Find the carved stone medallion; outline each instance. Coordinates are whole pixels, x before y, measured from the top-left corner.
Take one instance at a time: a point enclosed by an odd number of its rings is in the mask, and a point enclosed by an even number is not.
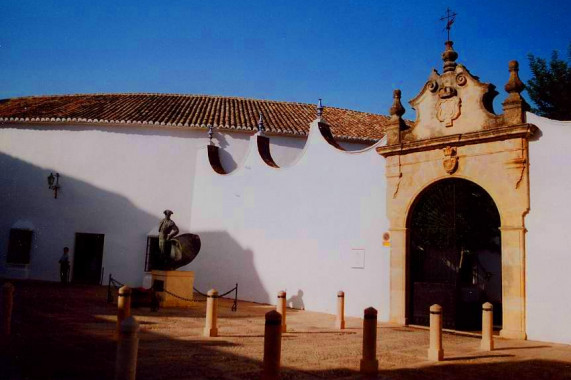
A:
[[[458,162],[457,149],[449,146],[443,149],[444,157],[443,162],[443,166],[445,170],[448,174],[452,174],[456,171],[458,166]]]
[[[445,124],[446,127],[453,127],[453,120],[457,119],[460,115],[461,101],[457,96],[439,100],[436,105],[437,111],[437,119]]]

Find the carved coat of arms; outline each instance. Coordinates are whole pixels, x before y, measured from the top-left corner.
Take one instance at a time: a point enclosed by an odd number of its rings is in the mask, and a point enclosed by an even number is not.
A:
[[[454,148],[449,146],[443,149],[444,154],[443,165],[443,166],[445,170],[448,174],[452,174],[457,170],[458,164],[458,159],[457,152],[456,148]]]
[[[444,123],[446,127],[450,127],[453,125],[453,121],[459,117],[460,113],[461,99],[456,96],[443,99],[439,99],[436,105],[437,111],[436,115],[438,120]]]

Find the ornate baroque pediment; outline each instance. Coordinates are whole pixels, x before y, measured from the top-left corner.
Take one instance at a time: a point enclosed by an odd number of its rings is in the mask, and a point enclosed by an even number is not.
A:
[[[441,75],[435,69],[418,95],[408,103],[417,111],[417,118],[412,128],[404,133],[402,137],[403,141],[410,141],[421,140],[444,136],[478,131],[498,126],[501,122],[501,117],[494,114],[492,106],[493,99],[497,94],[494,85],[480,82],[478,77],[474,76],[462,65],[455,63],[458,55],[452,48],[452,41],[446,41],[446,51],[441,55],[444,61],[444,69]]]

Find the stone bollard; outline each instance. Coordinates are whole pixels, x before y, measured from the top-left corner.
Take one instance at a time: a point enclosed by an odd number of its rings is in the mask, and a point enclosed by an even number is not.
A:
[[[212,289],[208,291],[207,296],[206,321],[203,333],[204,337],[218,337],[217,319],[217,315],[218,293],[216,289]]]
[[[262,380],[278,379],[279,375],[281,356],[282,317],[282,316],[277,310],[272,310],[265,314],[264,350],[263,363]]]
[[[364,310],[363,331],[363,339],[362,358],[360,362],[360,373],[366,375],[376,375],[378,371],[378,360],[376,356],[377,330],[377,310],[372,307],[370,307]]]
[[[131,316],[131,289],[127,286],[122,286],[118,291],[118,298],[117,302],[118,306],[117,313],[117,337],[120,332],[121,324],[127,317]]]
[[[2,320],[1,333],[3,337],[9,337],[11,333],[11,321],[13,305],[13,296],[15,287],[10,283],[4,283],[2,287]]]
[[[337,294],[337,314],[336,318],[335,327],[338,329],[345,329],[344,307],[345,297],[344,292],[340,290]]]
[[[115,373],[115,380],[135,380],[136,376],[136,371],[139,339],[138,335],[139,329],[139,323],[131,316],[127,316],[121,324],[116,354]]]
[[[428,351],[428,359],[432,361],[440,361],[443,359],[442,338],[442,307],[437,304],[430,306],[430,345]]]
[[[494,349],[493,334],[493,306],[490,302],[483,303],[482,312],[482,333],[481,350],[487,351],[491,351]]]
[[[282,332],[286,332],[287,328],[286,323],[286,292],[281,290],[278,294],[277,306],[277,310],[281,315],[282,316],[281,320]]]

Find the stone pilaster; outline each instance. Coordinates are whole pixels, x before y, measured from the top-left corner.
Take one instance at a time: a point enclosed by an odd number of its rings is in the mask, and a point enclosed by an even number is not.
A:
[[[500,336],[507,338],[520,339],[526,339],[525,312],[525,235],[526,229],[522,226],[501,226],[502,262],[502,312],[503,326],[500,332]]]

